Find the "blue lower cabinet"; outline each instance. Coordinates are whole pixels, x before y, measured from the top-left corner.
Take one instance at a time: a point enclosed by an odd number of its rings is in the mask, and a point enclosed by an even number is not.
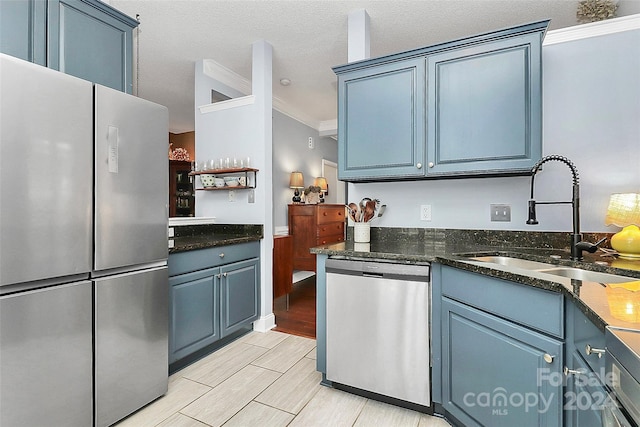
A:
[[[442,392],[443,408],[465,426],[489,426],[493,427],[508,426],[562,426],[563,382],[562,378],[563,342],[448,298],[442,297],[441,318],[442,326]]]
[[[221,273],[221,335],[225,336],[239,329],[256,320],[259,315],[259,264],[258,259],[253,259],[224,266],[220,269]]]
[[[178,365],[208,351],[215,349],[216,345],[224,345],[224,338],[234,333],[251,327],[253,321],[258,320],[260,303],[260,273],[259,242],[245,243],[176,253],[169,256],[170,315],[169,346],[169,363]]]
[[[608,391],[603,384],[607,378],[603,371],[597,372],[593,371],[581,356],[579,351],[576,351],[568,357],[565,398],[564,402],[565,426],[570,427],[600,427],[603,425],[602,418],[602,410],[604,406],[611,402]]]
[[[172,363],[201,349],[221,338],[220,325],[220,282],[218,277],[220,273],[220,268],[214,268],[169,278],[170,292],[170,314],[169,363]]]

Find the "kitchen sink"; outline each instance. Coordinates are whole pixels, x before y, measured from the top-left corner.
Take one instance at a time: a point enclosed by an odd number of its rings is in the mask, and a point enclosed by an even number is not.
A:
[[[584,281],[598,282],[603,284],[610,283],[621,283],[639,280],[634,278],[604,273],[585,270],[576,268],[566,267],[538,270],[540,272],[579,280]]]
[[[528,270],[532,270],[549,269],[557,267],[556,265],[510,257],[504,256],[483,256],[479,257],[474,257],[469,259],[471,260],[496,264],[511,267],[524,269]]]
[[[596,282],[605,284],[612,283],[623,283],[639,280],[635,278],[606,273],[591,271],[578,268],[561,266],[557,265],[505,256],[489,256],[471,257],[467,259],[474,264],[481,263],[494,264],[505,267],[547,274],[576,280]]]

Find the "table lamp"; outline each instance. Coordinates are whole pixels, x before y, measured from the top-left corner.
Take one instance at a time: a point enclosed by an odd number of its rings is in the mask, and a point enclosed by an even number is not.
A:
[[[316,177],[314,181],[314,186],[320,187],[321,190],[320,195],[320,203],[324,203],[324,196],[328,191],[328,184],[325,177]]]
[[[301,199],[299,189],[304,188],[304,180],[302,172],[295,171],[290,174],[290,182],[289,184],[290,188],[295,189],[294,196],[291,200],[295,203],[300,203]]]
[[[640,193],[617,193],[611,195],[605,221],[606,225],[615,225],[623,228],[620,232],[616,233],[611,239],[611,245],[618,253],[620,258],[627,259],[640,260],[640,228],[637,226],[640,225]]]

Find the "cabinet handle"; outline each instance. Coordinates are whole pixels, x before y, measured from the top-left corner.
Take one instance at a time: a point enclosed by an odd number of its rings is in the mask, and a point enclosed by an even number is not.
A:
[[[428,166],[430,167],[428,168],[433,168],[435,166],[433,162],[429,162]]]
[[[555,357],[547,353],[546,352],[543,356],[544,361],[549,364],[553,363],[553,361]]]
[[[563,370],[563,372],[565,376],[574,375],[579,376],[577,375],[582,375],[586,372],[584,370],[580,369],[569,369],[566,365]]]
[[[417,163],[416,165],[417,169],[421,169],[422,167],[422,163]]]
[[[220,253],[219,256],[220,258],[224,258],[225,254],[224,253]]]
[[[220,274],[216,275],[217,278],[219,279],[223,276]]]
[[[597,354],[598,358],[601,358],[604,353],[605,355],[606,351],[605,349],[592,348],[590,344],[587,344],[585,348],[585,352],[587,355],[596,354]]]
[[[227,277],[227,272],[226,272],[222,274],[224,277]]]

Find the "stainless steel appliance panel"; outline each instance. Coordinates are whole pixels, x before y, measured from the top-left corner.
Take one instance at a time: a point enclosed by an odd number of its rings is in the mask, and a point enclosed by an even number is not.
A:
[[[168,268],[163,267],[100,278],[94,281],[95,291],[95,382],[96,426],[108,426],[167,392],[168,380]]]
[[[89,280],[75,283],[29,291],[0,297],[0,425],[4,427],[24,426],[79,427],[91,426],[93,417],[92,404],[92,371],[92,285]]]
[[[167,258],[166,234],[168,217],[168,113],[166,107],[96,84],[95,106],[96,114],[95,137],[95,249],[94,270],[103,270],[147,263]]]
[[[91,83],[23,60],[0,54],[0,237],[0,286],[90,272],[91,268],[92,244],[91,233],[92,219],[93,169],[93,99]]]
[[[615,402],[624,409],[624,413],[628,415],[626,422],[630,423],[631,419],[636,425],[640,425],[640,331],[620,329],[609,327],[605,333],[606,347],[605,362],[608,384],[612,391]],[[612,419],[616,422],[626,416],[618,411],[617,417],[605,410],[606,419],[602,418],[604,425],[614,425],[616,424],[605,424]]]
[[[327,274],[326,285],[327,301],[326,330],[327,340],[327,380],[426,406],[430,405],[430,308],[429,266],[412,266],[364,262],[330,260],[326,262]]]

